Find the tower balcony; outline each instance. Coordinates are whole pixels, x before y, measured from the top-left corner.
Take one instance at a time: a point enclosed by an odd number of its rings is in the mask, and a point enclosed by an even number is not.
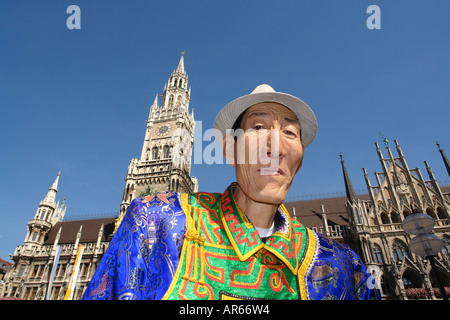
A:
[[[33,219],[28,221],[28,224],[27,224],[30,229],[40,229],[44,231],[44,232],[48,231],[52,228],[52,224],[49,222],[45,220],[39,219]]]

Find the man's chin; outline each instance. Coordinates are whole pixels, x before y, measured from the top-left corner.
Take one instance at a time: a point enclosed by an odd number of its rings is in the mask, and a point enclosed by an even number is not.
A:
[[[283,190],[277,189],[279,190],[274,190],[268,189],[270,190],[262,190],[259,195],[259,198],[261,202],[274,205],[279,205],[284,202],[285,199],[287,194],[288,193]]]
[[[277,206],[284,202],[289,189],[289,185],[276,179],[271,179],[266,177],[262,178],[262,180],[260,176],[254,176],[251,185],[248,183],[241,184],[238,179],[238,188],[242,190],[243,194],[246,197],[256,202],[268,204]]]

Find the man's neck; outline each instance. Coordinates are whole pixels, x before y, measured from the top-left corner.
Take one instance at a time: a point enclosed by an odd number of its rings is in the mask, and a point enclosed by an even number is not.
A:
[[[257,202],[247,197],[238,185],[234,192],[234,198],[236,203],[255,227],[262,228],[270,228],[273,224],[275,216],[277,211],[278,205],[276,205],[265,203]]]

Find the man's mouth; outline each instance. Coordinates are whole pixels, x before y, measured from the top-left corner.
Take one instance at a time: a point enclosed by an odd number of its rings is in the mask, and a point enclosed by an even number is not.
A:
[[[258,173],[259,171],[261,175],[278,176],[282,176],[285,174],[283,170],[280,168],[267,167],[263,167],[263,168],[258,169]]]

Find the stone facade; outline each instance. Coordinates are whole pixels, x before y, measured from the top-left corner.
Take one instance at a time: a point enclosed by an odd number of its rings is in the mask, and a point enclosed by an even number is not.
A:
[[[435,258],[439,277],[447,288],[450,287],[450,187],[440,187],[429,165],[425,162],[429,180],[425,180],[418,168],[410,169],[398,142],[395,141],[398,156],[394,157],[387,141],[385,141],[388,157],[384,156],[378,144],[374,144],[383,170],[375,173],[377,184],[372,184],[364,167],[363,172],[367,187],[367,194],[357,196],[354,191],[343,160],[341,159],[346,192],[346,196],[340,197],[287,203],[286,207],[304,223],[314,229],[352,247],[360,256],[373,275],[382,291],[383,299],[431,299],[442,298],[428,260],[415,255],[407,247],[412,237],[403,231],[401,223],[409,214],[421,212],[430,215],[435,221],[434,233],[444,241],[444,248]]]

